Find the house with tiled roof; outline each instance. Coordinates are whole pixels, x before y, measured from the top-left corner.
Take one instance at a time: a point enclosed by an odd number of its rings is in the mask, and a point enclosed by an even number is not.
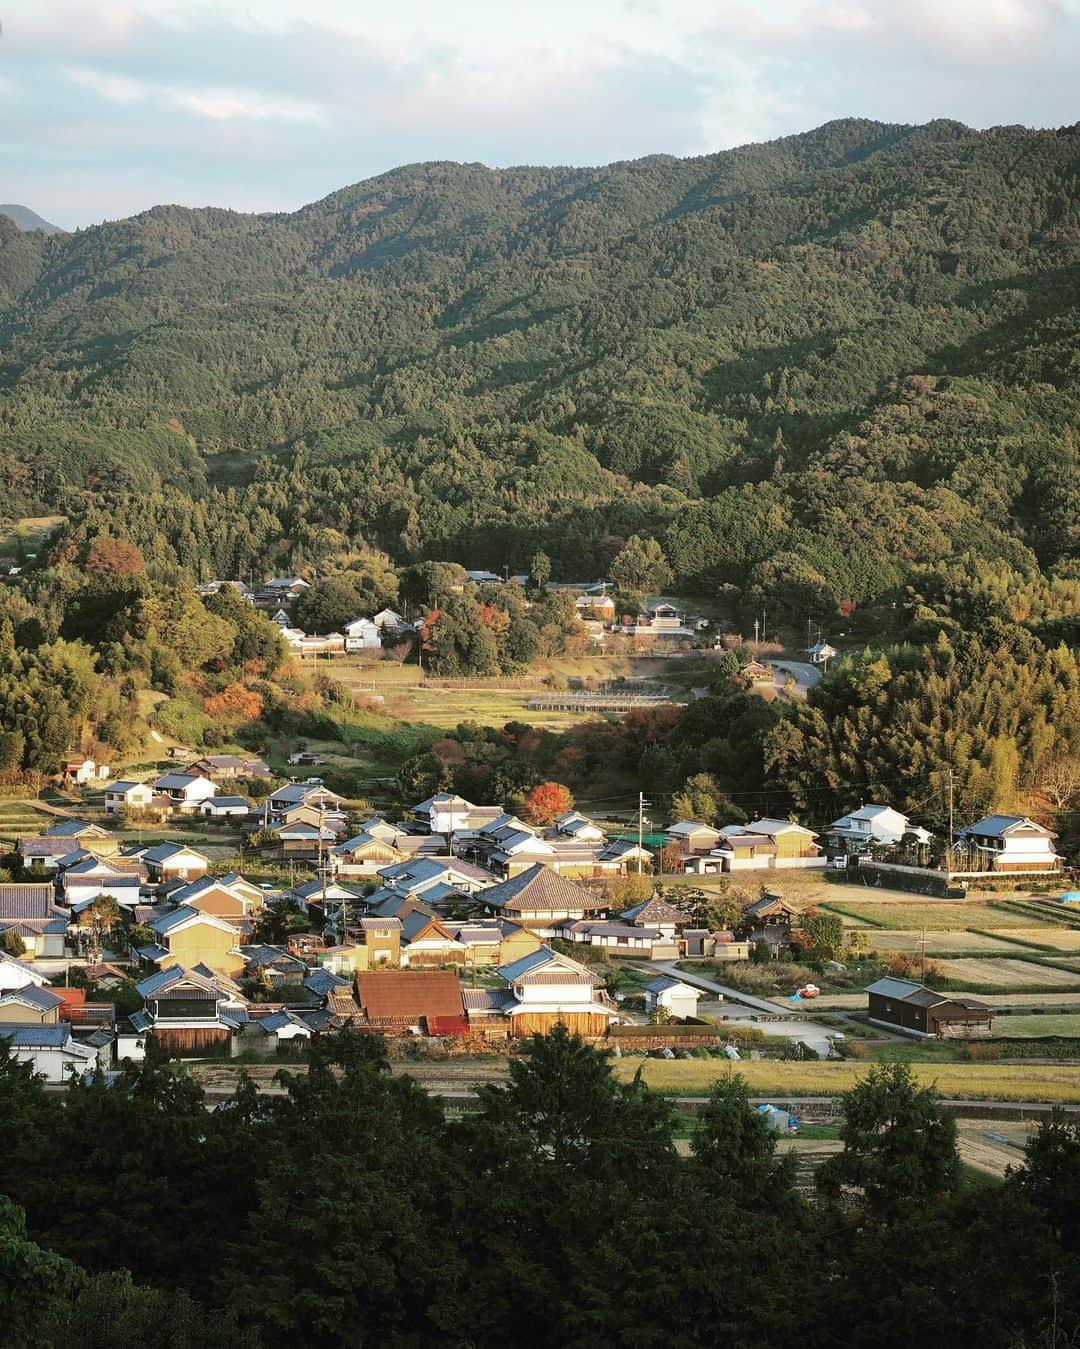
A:
[[[696,1016],[698,1001],[702,995],[701,991],[672,976],[664,975],[650,981],[645,987],[645,1004],[647,1012],[654,1013],[661,1010],[677,1020]]]
[[[147,869],[148,877],[151,882],[158,885],[175,880],[190,882],[205,876],[210,867],[209,859],[203,854],[185,844],[169,842],[141,851],[141,859]]]
[[[379,832],[371,832],[366,828],[358,834],[334,846],[329,852],[336,874],[342,877],[357,877],[374,875],[382,868],[404,861],[403,854],[393,845],[394,831],[389,829],[390,838]]]
[[[182,905],[232,921],[248,918],[257,913],[265,906],[265,891],[236,873],[220,877],[203,876],[169,892],[168,900],[177,907]]]
[[[39,1025],[50,1025],[60,1023],[64,998],[47,986],[28,983],[0,994],[0,1025],[26,1024]]]
[[[143,1056],[138,1048],[138,1037],[153,1036],[162,1050],[180,1057],[229,1057],[234,1043],[247,1019],[247,1005],[234,984],[221,978],[203,965],[188,970],[177,964],[156,972],[135,986],[145,1005],[129,1017],[134,1040],[120,1039],[118,1053],[135,1058]]]
[[[151,785],[145,782],[130,780],[116,780],[109,784],[105,793],[105,810],[107,814],[119,814],[123,809],[138,810],[149,809],[153,804],[155,792]]]
[[[48,984],[47,978],[20,959],[0,950],[0,995],[28,986],[42,987]]]
[[[151,783],[155,796],[168,798],[174,808],[182,813],[196,811],[202,801],[217,794],[217,785],[208,778],[195,773],[169,773]]]
[[[112,896],[125,908],[131,909],[138,904],[146,873],[145,867],[139,859],[116,856],[107,860],[90,857],[83,858],[68,866],[64,858],[59,865],[59,894],[61,902],[76,916],[102,895]]]
[[[148,924],[155,937],[154,944],[138,948],[136,954],[146,965],[162,968],[174,967],[191,968],[203,965],[215,974],[230,975],[238,974],[244,969],[244,961],[238,950],[241,938],[234,924],[211,913],[204,913],[194,908],[180,905]]]
[[[591,1038],[604,1035],[617,1014],[605,991],[603,979],[578,962],[542,946],[537,950],[497,969],[496,973],[505,981],[508,996],[503,1000],[501,1010],[514,1037],[548,1033],[559,1024],[572,1033]]]
[[[356,1001],[366,1022],[373,1027],[389,1031],[425,1030],[432,1018],[461,1019],[463,1012],[460,982],[455,972],[434,970],[409,971],[359,971],[356,976]]]
[[[50,837],[85,840],[96,839],[106,839],[110,837],[107,831],[99,826],[85,820],[73,819],[64,819],[48,827],[43,832],[45,837]]]
[[[1063,864],[1054,844],[1054,832],[1027,817],[995,813],[961,829],[957,833],[957,850],[966,849],[976,868],[1001,872],[1057,872]],[[965,863],[961,854],[960,865]]]
[[[537,863],[520,874],[482,892],[479,899],[489,913],[510,918],[546,936],[555,935],[561,926],[571,921],[590,919],[606,915],[607,900],[549,868]]]
[[[54,900],[55,891],[52,882],[20,882],[0,885],[0,938],[11,932],[17,934],[24,944],[26,955],[32,958],[62,958],[65,953],[65,942],[70,916],[57,906]]]
[[[438,793],[411,807],[409,814],[427,832],[450,836],[465,831],[474,831],[504,814],[502,806],[477,806],[458,795],[450,793]]]
[[[0,1024],[0,1035],[7,1041],[15,1060],[32,1065],[34,1073],[50,1084],[62,1084],[93,1071],[99,1063],[99,1050],[97,1046],[77,1040],[73,1035],[71,1025],[66,1022],[55,1024],[22,1025]]]

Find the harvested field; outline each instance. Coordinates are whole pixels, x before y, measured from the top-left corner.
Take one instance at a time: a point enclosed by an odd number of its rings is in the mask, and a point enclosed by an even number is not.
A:
[[[775,1095],[779,1100],[792,1096],[839,1095],[865,1076],[867,1065],[851,1062],[823,1062],[749,1061],[732,1064],[715,1060],[647,1060],[625,1057],[614,1064],[617,1077],[629,1082],[640,1068],[644,1082],[652,1089],[673,1094],[695,1095],[707,1092],[715,1081],[733,1072],[745,1078],[753,1095]],[[1015,1065],[930,1063],[910,1065],[920,1083],[933,1086],[947,1099],[981,1099],[1042,1102],[1080,1103],[1080,1074],[1075,1067],[1034,1064]]]
[[[1066,969],[1021,960],[987,958],[948,960],[940,963],[939,968],[947,979],[969,984],[993,986],[1001,989],[1043,987],[1050,989],[1080,989],[1080,973]]]
[[[1025,941],[1030,930],[1001,929],[1000,934],[991,936],[965,930],[956,931],[884,930],[876,929],[869,938],[872,949],[885,953],[915,954],[924,949],[929,957],[951,953],[975,955],[997,953],[1017,955],[1025,948],[1016,946],[1011,938],[1022,934]],[[1059,934],[1047,932],[1045,938],[1049,951],[1055,948],[1048,945]]]
[[[1020,1147],[1012,1147],[989,1136],[995,1134],[1022,1146],[1035,1131],[1034,1122],[965,1120],[957,1120],[958,1148],[962,1160],[977,1169],[1002,1178],[1007,1167],[1021,1165],[1025,1155]]]
[[[1080,992],[1059,992],[1055,990],[1041,993],[979,993],[978,998],[992,1006],[1015,1006],[1037,1008],[1049,1002],[1056,1006],[1076,1007],[1080,1011]],[[842,1010],[865,1010],[867,1005],[866,993],[824,993],[814,1001],[814,1011]]]
[[[1032,925],[1026,916],[994,905],[954,901],[927,901],[921,897],[914,897],[911,902],[899,899],[887,901],[841,900],[831,898],[821,906],[849,919],[870,923],[888,929],[902,930],[955,931],[973,929],[1025,928],[1032,931],[1053,932],[1058,930],[1050,920],[1044,926]]]
[[[999,1017],[994,1021],[993,1030],[995,1035],[1008,1036],[1035,1037],[1056,1036],[1080,1039],[1080,1010],[1076,1013],[1019,1014]]]

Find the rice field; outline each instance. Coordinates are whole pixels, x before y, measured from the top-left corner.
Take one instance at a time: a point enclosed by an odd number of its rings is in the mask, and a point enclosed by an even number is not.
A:
[[[1033,927],[1027,915],[1020,922],[1018,913],[986,903],[947,901],[926,901],[920,897],[911,902],[900,900],[890,902],[851,900],[838,901],[830,899],[820,906],[849,919],[860,920],[882,928],[895,930],[960,931],[971,928],[978,929],[1024,928],[1029,931],[1056,932],[1056,928],[1049,916],[1046,925]]]
[[[625,1057],[613,1065],[618,1078],[629,1082],[640,1068],[643,1080],[651,1089],[672,1094],[692,1095],[706,1093],[716,1080],[736,1072],[746,1080],[753,1096],[772,1095],[780,1099],[800,1096],[837,1095],[849,1089],[866,1074],[866,1065],[850,1062],[799,1062],[769,1061],[730,1063],[714,1060],[643,1060]],[[910,1065],[920,1084],[934,1086],[945,1099],[991,1099],[1080,1104],[1080,1072],[1074,1067],[1033,1064],[1013,1065],[940,1063]]]
[[[986,985],[1005,990],[1016,988],[1076,989],[1080,984],[1080,973],[1048,965],[1013,959],[988,957],[941,961],[939,968],[946,978],[966,984]]]

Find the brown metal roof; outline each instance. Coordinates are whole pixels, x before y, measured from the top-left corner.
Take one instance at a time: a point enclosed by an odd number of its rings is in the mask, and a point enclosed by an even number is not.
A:
[[[357,998],[368,1019],[373,1020],[443,1016],[461,1016],[463,1003],[459,978],[453,971],[363,971],[356,974]]]

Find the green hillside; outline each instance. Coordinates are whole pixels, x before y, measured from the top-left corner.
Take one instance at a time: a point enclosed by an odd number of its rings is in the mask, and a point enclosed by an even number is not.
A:
[[[598,169],[514,168],[434,163],[404,167],[283,216],[166,207],[73,234],[26,234],[0,217],[0,487],[12,516],[59,511],[72,518],[72,549],[103,527],[132,536],[152,564],[204,576],[297,567],[370,543],[404,562],[437,555],[481,566],[523,566],[538,546],[553,556],[557,575],[601,569],[632,532],[659,537],[681,585],[710,590],[734,584],[802,613],[889,602],[916,567],[971,553],[1028,577],[1056,569],[1068,577],[1080,540],[1076,431],[1080,366],[1080,127],[1041,133],[1013,127],[978,133],[948,121],[915,128],[848,120],[769,144],[686,160],[657,156]]]

